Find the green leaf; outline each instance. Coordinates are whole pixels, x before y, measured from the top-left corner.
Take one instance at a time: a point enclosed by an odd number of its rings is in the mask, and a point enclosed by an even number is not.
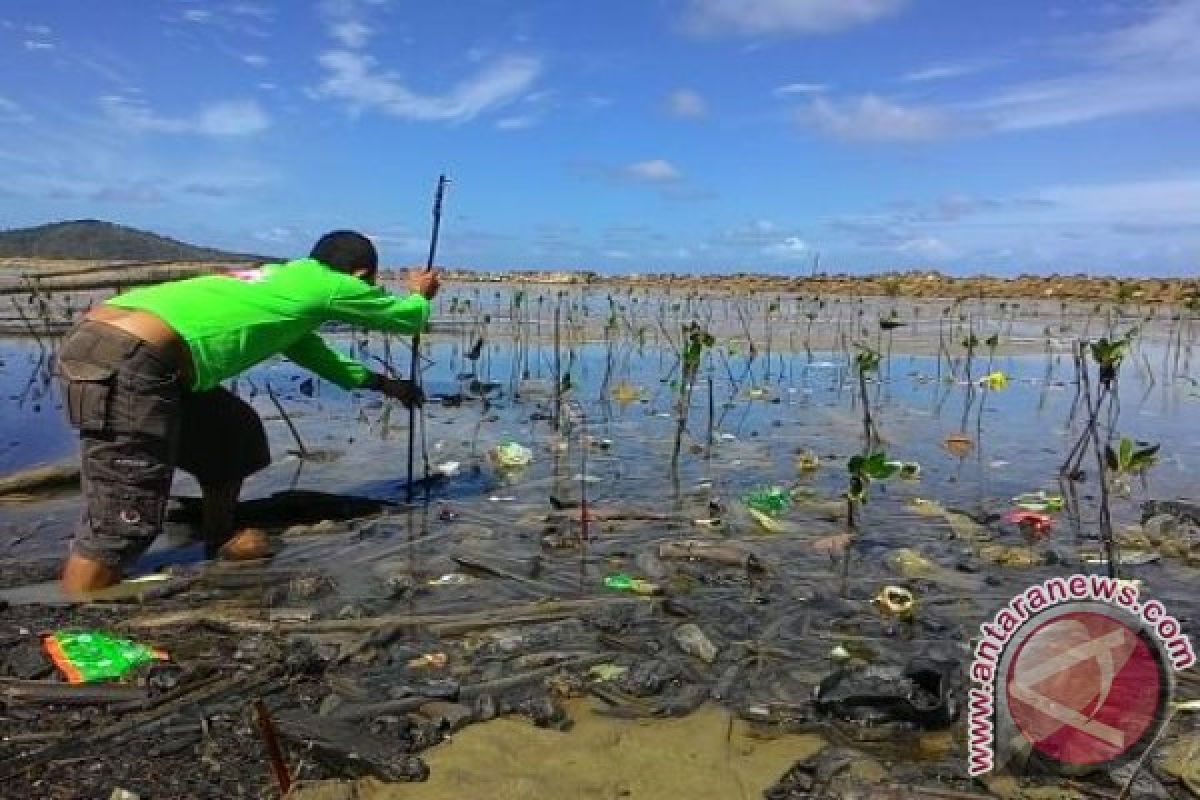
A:
[[[1122,437],[1119,443],[1118,457],[1118,461],[1122,469],[1128,469],[1131,464],[1134,450],[1134,444],[1132,440],[1126,437]]]
[[[857,455],[850,458],[847,463],[847,470],[852,475],[858,475],[863,474],[866,460],[862,455]]]

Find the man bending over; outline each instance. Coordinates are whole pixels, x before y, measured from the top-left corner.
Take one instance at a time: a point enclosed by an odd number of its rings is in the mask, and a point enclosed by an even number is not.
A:
[[[358,232],[338,231],[323,235],[307,258],[224,274],[205,276],[133,290],[115,297],[88,313],[66,337],[58,355],[57,369],[70,422],[80,433],[84,510],[60,580],[65,593],[76,595],[112,585],[160,533],[175,467],[195,475],[202,489],[202,522],[208,557],[220,556],[236,560],[262,557],[267,551],[266,535],[259,529],[234,530],[236,504],[244,478],[271,463],[262,422],[252,407],[219,384],[279,353],[345,389],[374,389],[411,407],[424,401],[420,390],[409,382],[380,375],[328,347],[315,331],[325,322],[336,321],[378,331],[413,334],[425,327],[439,282],[436,272],[414,271],[407,280],[411,295],[401,298],[375,286],[378,258],[372,242]]]

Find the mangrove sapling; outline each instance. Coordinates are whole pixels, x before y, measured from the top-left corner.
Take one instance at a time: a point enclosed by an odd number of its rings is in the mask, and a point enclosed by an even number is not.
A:
[[[887,339],[886,360],[888,372],[890,377],[891,364],[894,336],[894,329],[905,326],[905,323],[899,319],[899,312],[893,307],[888,316],[879,318],[880,335],[885,331],[887,332]]]
[[[694,385],[705,351],[716,343],[714,337],[693,321],[682,329],[681,375],[676,406],[677,424],[672,453],[672,472],[676,473],[683,435],[686,429]]]
[[[1147,489],[1147,471],[1157,463],[1160,444],[1142,445],[1123,435],[1119,440],[1115,449],[1111,444],[1105,445],[1104,462],[1113,479],[1113,486],[1119,496],[1128,497],[1131,492],[1130,479],[1135,476],[1140,480],[1143,490]]]
[[[866,382],[866,373],[877,373],[881,358],[879,353],[868,346],[859,344],[854,360],[855,368],[859,390],[859,399],[861,406],[864,436],[864,443],[865,452],[870,452],[879,441],[880,437],[871,412]]]
[[[965,371],[965,380],[969,386],[973,381],[972,365],[975,352],[979,345],[978,337],[974,333],[970,325],[968,327],[969,331],[968,336],[963,339],[961,343],[966,352],[965,363],[964,367]]]
[[[899,462],[890,461],[884,452],[871,452],[869,445],[863,453],[850,458],[847,463],[846,517],[848,534],[851,540],[843,550],[842,559],[841,594],[844,598],[848,593],[849,563],[853,549],[852,544],[859,531],[859,511],[867,503],[869,496],[869,487],[873,481],[881,481],[889,479],[900,470]]]

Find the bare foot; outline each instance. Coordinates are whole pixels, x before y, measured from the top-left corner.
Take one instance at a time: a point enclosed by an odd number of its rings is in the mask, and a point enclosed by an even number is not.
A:
[[[270,543],[266,532],[257,528],[247,528],[237,532],[218,549],[218,558],[230,561],[243,561],[261,559],[270,555],[271,551]]]
[[[72,552],[65,563],[60,580],[60,585],[64,594],[72,598],[80,598],[91,592],[117,584],[121,577],[119,570]]]

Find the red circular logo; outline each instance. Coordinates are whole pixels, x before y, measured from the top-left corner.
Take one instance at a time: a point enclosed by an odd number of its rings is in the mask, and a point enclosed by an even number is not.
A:
[[[1015,725],[1040,753],[1065,765],[1089,765],[1112,761],[1134,748],[1161,717],[1165,686],[1157,652],[1138,632],[1109,614],[1091,611],[1073,611],[1056,616],[1036,627],[1020,642],[1009,663],[1005,684],[1009,713]]]

